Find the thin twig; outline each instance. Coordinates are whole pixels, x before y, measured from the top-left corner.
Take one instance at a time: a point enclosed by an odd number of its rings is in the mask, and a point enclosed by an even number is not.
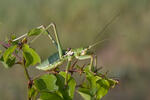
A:
[[[31,81],[27,68],[23,65],[24,70],[25,74],[26,77],[28,81]]]
[[[0,45],[1,45],[5,48],[9,48],[10,46],[10,45],[0,41]]]

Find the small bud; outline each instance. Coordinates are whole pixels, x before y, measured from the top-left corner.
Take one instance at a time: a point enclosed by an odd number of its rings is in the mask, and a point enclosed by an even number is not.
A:
[[[33,82],[33,80],[29,80],[31,81],[28,81],[28,87],[29,89],[32,88]]]
[[[27,43],[27,38],[25,38],[21,41],[23,44]]]

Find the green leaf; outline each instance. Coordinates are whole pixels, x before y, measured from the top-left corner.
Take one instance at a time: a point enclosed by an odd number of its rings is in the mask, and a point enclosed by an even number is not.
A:
[[[28,67],[31,65],[33,65],[33,59],[34,59],[32,55],[30,54],[32,53],[27,52],[23,52],[23,55],[25,59],[25,66]]]
[[[72,77],[71,77],[68,82],[69,90],[68,89],[69,93],[69,95],[73,100],[75,90],[76,82]]]
[[[101,87],[100,86],[96,94],[96,99],[99,100],[104,96],[107,94],[108,90],[108,89]]]
[[[46,33],[46,31],[44,29],[40,28],[35,28],[33,29],[28,32],[28,36],[33,36]]]
[[[109,81],[105,79],[101,79],[96,82],[98,83],[97,88],[98,88],[97,92],[96,96],[97,94],[97,99],[101,99],[102,97],[106,95],[110,87]]]
[[[41,61],[40,57],[33,49],[28,46],[30,45],[24,44],[22,49],[23,51],[23,58],[24,56],[26,63],[25,61],[25,66],[28,67],[31,65],[33,66],[38,63],[41,63]]]
[[[53,92],[58,90],[58,86],[56,84],[57,79],[56,76],[55,76],[51,74],[52,75],[44,75],[42,76],[38,79],[34,81],[36,88],[40,91],[42,91]]]
[[[28,92],[28,96],[31,98],[35,95],[37,91],[36,91],[34,87],[33,87],[29,89]]]
[[[36,29],[33,29],[28,32],[28,36],[31,36],[38,35],[43,31],[40,29],[34,28]]]
[[[5,63],[8,62],[8,61],[10,57],[11,55],[12,57],[12,54],[15,50],[17,47],[17,45],[15,45],[10,47],[4,52],[3,57],[3,59]]]
[[[87,85],[91,90],[90,89],[91,95],[95,95],[95,94],[97,91],[97,81],[103,78],[100,78],[102,77],[96,76],[90,71],[86,69],[85,71],[86,73],[86,78],[88,82],[86,83]]]
[[[2,57],[1,56],[0,61],[4,66],[5,68],[9,68],[13,66],[15,64],[16,58],[16,57],[11,54],[15,51],[15,50],[17,47],[17,45],[16,45],[9,47],[4,53]]]
[[[81,95],[84,100],[92,100],[92,98],[90,94],[90,90],[85,88],[79,88],[77,92]]]
[[[12,34],[11,37],[12,40],[16,39],[16,35],[14,34]]]
[[[56,93],[48,93],[44,92],[40,94],[40,100],[65,100],[63,99]]]
[[[88,68],[85,68],[84,71],[86,74],[86,80],[83,84],[82,86],[84,89],[85,90],[88,89],[89,89],[89,93],[88,90],[87,91],[83,91],[83,90],[83,89],[79,91],[81,95],[81,92],[84,97],[85,95],[84,99],[87,95],[88,94],[92,95],[91,96],[91,97],[95,97],[91,99],[98,100],[100,99],[107,94],[109,89],[115,85],[116,81],[115,81],[111,79],[106,78],[108,77],[103,78],[97,75],[96,75],[90,71],[89,70]]]
[[[12,56],[9,57],[6,63],[4,62],[3,55],[0,59],[0,61],[4,66],[6,68],[11,68],[15,63],[16,57]]]
[[[70,74],[68,74],[68,84],[66,87],[65,82],[66,73],[64,72],[60,72],[60,73],[56,75],[57,79],[57,84],[59,87],[59,92],[61,93],[65,100],[72,100],[73,99],[75,90],[76,82],[73,77],[72,78]]]
[[[108,80],[106,79],[101,79],[96,82],[102,87],[107,88],[111,87],[110,86],[110,84]]]

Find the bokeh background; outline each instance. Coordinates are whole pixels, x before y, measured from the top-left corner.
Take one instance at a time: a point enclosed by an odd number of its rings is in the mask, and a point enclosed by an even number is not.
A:
[[[98,55],[98,66],[103,66],[102,72],[109,71],[109,76],[120,80],[120,84],[116,88],[111,90],[102,100],[150,100],[150,59],[150,0],[0,0],[0,41],[3,41],[13,33],[17,34],[19,36],[25,33],[29,30],[42,24],[47,25],[51,22],[55,22],[57,26],[58,31],[61,42],[64,48],[70,47],[73,48],[79,47],[86,46],[99,40],[108,39],[108,40],[97,46],[92,50]],[[26,81],[23,70],[20,66],[15,66],[11,69],[5,69],[0,63],[0,100],[26,100],[26,92],[27,90]],[[55,47],[54,47],[46,36],[42,36],[31,45],[38,52],[42,59],[47,58],[51,54],[56,51]],[[114,16],[117,16],[106,29],[102,32],[101,32]],[[38,74],[40,72],[33,68],[30,72],[31,75]],[[76,97],[75,99],[80,98]]]

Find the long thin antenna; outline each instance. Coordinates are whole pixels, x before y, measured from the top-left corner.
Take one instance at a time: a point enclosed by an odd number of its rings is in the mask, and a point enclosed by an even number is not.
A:
[[[97,42],[89,46],[88,49],[90,49],[95,46],[109,39],[104,39],[102,40]]]
[[[120,13],[118,13],[113,17],[112,18],[107,24],[106,22],[106,24],[99,33],[95,36],[94,40],[98,38],[99,36],[99,34],[101,34],[105,32],[105,31],[112,22],[116,20],[116,17],[117,19],[119,15],[120,17],[121,11],[118,12]]]

